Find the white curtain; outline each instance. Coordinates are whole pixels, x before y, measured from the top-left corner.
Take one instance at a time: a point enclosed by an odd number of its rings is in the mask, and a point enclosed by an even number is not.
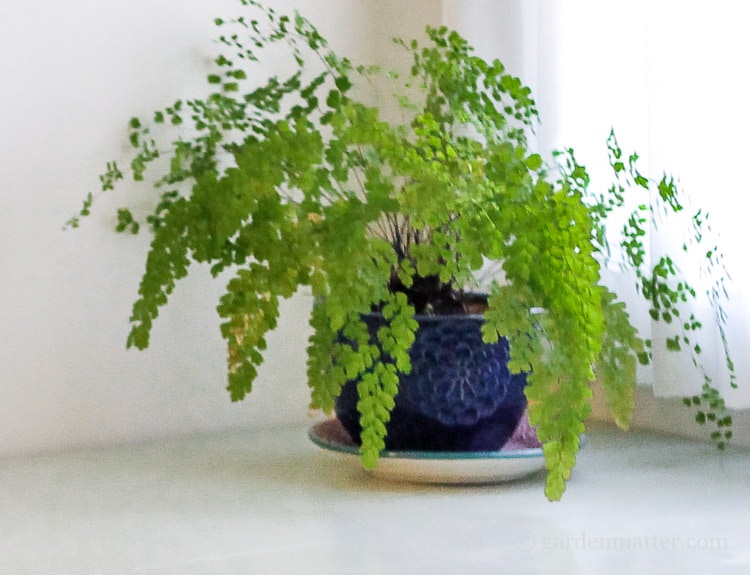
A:
[[[726,328],[739,389],[730,389],[721,340],[706,298],[700,298],[686,313],[694,312],[705,325],[700,337],[701,361],[731,407],[750,407],[750,356],[745,349],[750,346],[750,271],[744,251],[750,246],[750,183],[745,176],[750,149],[750,3],[733,0],[443,0],[444,22],[467,36],[484,57],[500,57],[532,87],[541,110],[542,124],[537,133],[537,145],[544,151],[573,146],[579,160],[590,168],[593,186],[607,186],[610,181],[605,142],[613,127],[625,152],[638,150],[641,170],[656,178],[664,171],[672,174],[684,190],[692,209],[705,208],[733,281],[727,284],[729,300],[724,304],[729,316]],[[657,396],[685,396],[699,392],[703,380],[686,353],[657,352],[652,366],[640,372],[642,383],[652,385]],[[645,338],[658,337],[663,327],[651,323],[645,307],[634,302],[618,270],[605,270],[607,281],[629,301],[635,321]],[[684,238],[674,230],[661,228],[651,235],[652,254],[678,251]],[[695,261],[681,261],[681,267],[699,293],[710,287]]]
[[[732,406],[750,407],[750,386],[746,385],[750,366],[745,348],[750,341],[750,309],[743,295],[750,286],[746,253],[750,240],[750,227],[746,218],[750,203],[750,184],[745,177],[745,166],[750,158],[750,71],[747,65],[750,43],[747,26],[750,21],[749,3],[723,0],[677,2],[661,0],[647,4],[649,70],[648,83],[650,160],[653,166],[660,168],[669,167],[677,175],[696,206],[706,206],[733,281],[727,285],[729,321],[727,326],[731,354],[736,363],[739,391],[727,389],[728,373],[724,370],[716,333],[706,333],[706,363]],[[667,356],[655,366],[660,369],[655,382],[657,393],[663,385],[670,391],[683,391],[684,368],[677,358]],[[656,235],[654,249],[658,249],[672,238]],[[705,316],[706,309],[698,309]]]

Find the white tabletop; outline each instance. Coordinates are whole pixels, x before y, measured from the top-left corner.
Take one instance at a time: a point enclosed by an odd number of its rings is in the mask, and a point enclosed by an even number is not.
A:
[[[309,441],[304,427],[244,431],[151,442],[139,445],[0,460],[0,574],[107,574],[180,575],[203,574],[494,574],[705,574],[750,573],[750,453],[736,449],[722,455],[711,446],[639,432],[624,433],[605,427],[592,428],[562,502],[551,504],[543,497],[543,476],[538,474],[517,482],[488,486],[433,486],[389,483],[347,466]]]

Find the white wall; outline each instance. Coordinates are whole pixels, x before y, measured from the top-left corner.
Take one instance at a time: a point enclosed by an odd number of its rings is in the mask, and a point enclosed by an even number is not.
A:
[[[106,161],[121,157],[127,147],[125,124],[132,115],[144,114],[203,88],[203,78],[215,54],[213,17],[238,15],[242,8],[235,0],[41,0],[0,4],[0,376],[0,455],[123,441],[232,426],[264,426],[306,419],[308,398],[304,375],[308,301],[297,297],[285,306],[280,327],[274,335],[253,398],[232,405],[225,389],[225,354],[214,309],[223,286],[210,282],[206,270],[196,269],[178,288],[156,324],[150,350],[142,352],[124,350],[130,309],[142,270],[148,237],[125,237],[112,233],[113,213],[133,187],[105,196],[79,230],[62,232],[62,225],[78,208],[85,193],[98,189],[98,176]],[[363,59],[371,58],[378,33],[375,3],[363,0],[301,0],[297,2],[337,48]],[[272,2],[281,11],[295,2]]]
[[[538,0],[443,0],[443,20],[447,26],[457,31],[467,39],[480,57],[489,60],[499,58],[505,65],[510,73],[518,76],[536,92],[537,74],[538,27],[537,22]]]

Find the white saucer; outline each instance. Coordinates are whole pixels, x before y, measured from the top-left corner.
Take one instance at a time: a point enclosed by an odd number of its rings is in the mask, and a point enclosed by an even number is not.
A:
[[[511,449],[485,452],[383,451],[375,470],[371,472],[374,476],[388,480],[417,483],[462,484],[481,484],[505,482],[531,475],[545,468],[544,456],[541,447],[532,447],[523,449]],[[336,454],[343,460],[360,468],[359,448],[351,439],[338,420],[334,419],[315,424],[307,433],[314,444]]]

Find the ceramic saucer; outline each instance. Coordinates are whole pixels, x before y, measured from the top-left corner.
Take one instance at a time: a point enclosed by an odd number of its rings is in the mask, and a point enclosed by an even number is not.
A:
[[[498,451],[484,452],[384,451],[372,474],[383,479],[417,483],[465,484],[480,484],[506,482],[530,475],[544,469],[545,462],[542,450],[535,438],[525,436],[512,438],[508,446]],[[350,464],[361,468],[358,448],[337,418],[314,424],[308,435],[314,444],[337,455]]]

